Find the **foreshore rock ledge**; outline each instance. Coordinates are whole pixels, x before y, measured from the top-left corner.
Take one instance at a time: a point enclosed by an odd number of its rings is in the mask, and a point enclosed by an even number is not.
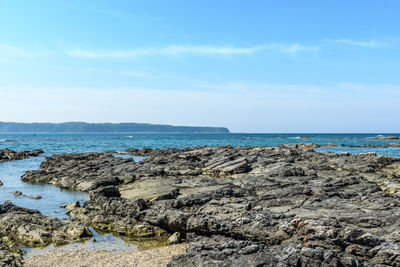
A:
[[[7,148],[5,149],[0,149],[0,162],[4,162],[9,161],[24,159],[30,157],[35,157],[42,153],[43,153],[43,151],[39,149],[31,151],[25,151],[17,152]]]
[[[319,153],[306,146],[246,147],[218,146],[214,147],[171,148],[141,151],[149,157],[137,163],[133,159],[116,157],[109,153],[62,154],[46,158],[38,170],[27,172],[23,177],[23,181],[51,184],[73,190],[90,192],[90,199],[81,207],[77,205],[68,211],[71,219],[105,231],[111,231],[126,238],[158,238],[175,233],[188,242],[186,253],[174,256],[167,266],[378,266],[400,266],[400,159],[371,153],[356,154],[327,152]],[[131,150],[133,154],[139,151]]]
[[[0,204],[0,245],[1,249],[0,256],[0,266],[20,266],[22,251],[19,249],[26,247],[44,247],[52,243],[57,246],[63,245],[74,242],[86,240],[93,235],[88,228],[77,222],[64,221],[51,217],[43,215],[37,211],[16,206],[7,200],[4,204]]]

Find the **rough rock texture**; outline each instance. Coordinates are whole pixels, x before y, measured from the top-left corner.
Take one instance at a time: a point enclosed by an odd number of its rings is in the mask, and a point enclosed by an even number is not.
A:
[[[150,225],[148,223],[137,220],[141,210],[148,208],[144,200],[132,201],[118,197],[108,196],[101,195],[101,191],[91,192],[91,199],[84,204],[84,207],[75,207],[69,210],[67,213],[74,220],[90,225],[98,231],[103,232],[111,232],[131,240],[142,240],[159,238],[162,240],[167,238],[167,232],[156,226]]]
[[[4,243],[0,240],[0,267],[18,267],[22,266],[20,251],[17,252],[12,250],[8,245]]]
[[[0,240],[8,244],[20,247],[43,247],[53,243],[56,245],[60,245],[78,241],[92,236],[92,235],[88,228],[76,222],[63,222],[58,219],[46,216],[37,211],[19,207],[6,200],[5,204],[0,204]]]
[[[316,152],[305,146],[256,147],[197,147],[181,149],[161,149],[149,151],[149,157],[140,162],[100,153],[72,154],[57,155],[46,159],[39,170],[24,174],[25,181],[48,183],[76,190],[91,191],[91,198],[81,207],[72,208],[69,213],[72,219],[129,236],[155,236],[159,234],[178,232],[189,241],[187,253],[172,258],[170,266],[374,266],[386,265],[400,266],[400,159],[368,153],[355,155]]]
[[[144,148],[138,149],[133,148],[124,150],[126,152],[133,155],[138,156],[149,156],[153,151],[153,149],[149,148]]]
[[[24,151],[20,152],[16,152],[12,150],[5,148],[7,149],[0,149],[0,162],[10,161],[14,160],[18,160],[23,159],[34,156],[37,156],[43,152],[42,150]]]
[[[400,139],[400,137],[398,136],[388,136],[378,135],[380,136],[370,137],[365,138],[367,139]]]
[[[94,153],[86,153],[82,154],[66,154],[56,155],[47,158],[41,163],[39,171],[30,171],[22,176],[22,180],[28,182],[43,183],[56,185],[63,188],[80,191],[88,191],[106,185],[116,185],[132,181],[131,173],[135,166],[134,161],[128,158],[121,158],[115,157],[110,154]]]

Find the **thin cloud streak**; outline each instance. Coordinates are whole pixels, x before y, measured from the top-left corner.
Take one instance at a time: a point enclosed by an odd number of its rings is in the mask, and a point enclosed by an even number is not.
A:
[[[326,39],[324,40],[332,43],[343,44],[352,46],[359,47],[373,48],[382,46],[382,43],[375,40],[363,41],[358,41],[347,39]]]
[[[173,45],[159,48],[152,47],[129,50],[98,51],[94,51],[77,49],[66,51],[68,55],[76,57],[97,58],[125,58],[138,56],[155,54],[166,55],[194,54],[219,54],[223,55],[240,54],[250,54],[255,52],[261,50],[261,47],[251,47],[245,48],[226,46],[183,46]]]
[[[265,45],[246,47],[224,46],[187,46],[173,45],[162,47],[155,47],[141,48],[129,50],[111,50],[107,51],[95,50],[86,50],[78,49],[66,50],[67,54],[74,57],[94,58],[127,58],[146,55],[152,55],[156,54],[161,55],[171,55],[194,54],[221,55],[251,54],[258,52],[269,50],[277,51],[290,54],[294,54],[303,51],[310,51],[316,53],[319,49],[319,47],[311,46],[305,46],[298,44],[291,44],[287,45],[283,44],[273,43]]]
[[[271,44],[265,47],[265,48],[274,49],[282,52],[291,54],[295,54],[299,52],[303,52],[310,51],[308,52],[318,53],[318,52],[320,49],[320,47],[316,46],[306,46],[295,43],[293,44],[288,45],[278,44]]]

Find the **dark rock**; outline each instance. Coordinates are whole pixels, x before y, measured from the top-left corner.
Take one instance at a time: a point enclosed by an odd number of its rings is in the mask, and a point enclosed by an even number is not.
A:
[[[43,152],[42,150],[24,151],[20,152],[16,152],[12,150],[5,148],[7,149],[0,149],[0,162],[10,161],[23,159],[34,156],[33,157],[37,156]]]
[[[145,148],[137,149],[133,148],[131,149],[127,149],[123,151],[126,152],[135,156],[149,156],[153,151],[153,149],[149,148]]]
[[[168,235],[168,233],[160,228],[139,220],[140,212],[148,206],[141,200],[133,201],[117,197],[106,197],[99,194],[91,194],[91,199],[85,203],[83,207],[73,209],[68,212],[72,220],[79,221],[91,226],[95,229],[104,232],[113,232],[113,233],[133,240],[144,239],[154,239],[161,238]]]
[[[4,185],[2,181],[0,181],[0,187],[2,187]]]
[[[21,179],[26,182],[53,184],[67,189],[81,191],[89,191],[101,187],[112,185],[117,185],[126,182],[132,181],[136,178],[130,175],[130,170],[134,168],[135,163],[132,159],[116,157],[106,153],[85,153],[83,154],[67,154],[55,155],[48,157],[42,162],[38,171],[29,171],[23,175]]]
[[[22,261],[22,256],[21,258],[22,251],[18,250],[19,249],[14,249],[14,252],[8,245],[4,243],[0,240],[0,267],[21,267],[23,266]]]
[[[208,237],[200,236],[191,239],[186,253],[180,255],[174,256],[168,265],[169,267],[176,266],[364,266],[365,260],[344,252],[337,250],[324,249],[323,247],[301,247],[294,244],[279,245],[267,246],[261,243],[244,240],[237,240],[220,236],[216,236]]]
[[[88,228],[76,222],[61,221],[55,218],[42,215],[37,211],[19,207],[14,205],[7,200],[4,204],[0,204],[0,237],[2,240],[20,247],[43,247],[53,243],[56,245],[60,245],[79,241],[92,236],[92,235]]]
[[[138,199],[136,202],[138,206],[140,211],[142,211],[146,209],[148,209],[148,207],[146,203],[143,199]]]
[[[66,154],[49,157],[42,164],[40,170],[26,173],[23,179],[32,182],[48,183],[76,190],[91,191],[90,198],[83,206],[68,211],[71,218],[100,230],[109,231],[128,237],[149,238],[164,236],[177,232],[189,242],[187,252],[172,259],[169,266],[372,266],[387,265],[398,266],[400,258],[400,182],[400,159],[368,153],[353,155],[347,153],[337,154],[330,152],[318,153],[311,149],[316,146],[298,144],[275,147],[234,147],[230,146],[157,149],[151,151],[146,159],[140,162],[118,158],[102,153]]]
[[[106,186],[108,187],[103,187],[93,192],[93,194],[97,194],[106,197],[120,197],[121,195],[117,187],[113,186]]]
[[[17,190],[18,191],[13,191],[13,195],[16,196],[21,196],[24,194],[22,192]]]

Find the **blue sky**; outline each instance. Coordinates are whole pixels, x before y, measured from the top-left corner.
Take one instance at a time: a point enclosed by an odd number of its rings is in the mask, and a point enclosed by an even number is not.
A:
[[[400,1],[182,1],[18,1],[4,0],[0,5],[0,121],[41,122],[79,121],[96,122],[142,122],[184,125],[226,126],[235,132],[400,132],[399,116],[400,112],[400,20],[398,16]]]

